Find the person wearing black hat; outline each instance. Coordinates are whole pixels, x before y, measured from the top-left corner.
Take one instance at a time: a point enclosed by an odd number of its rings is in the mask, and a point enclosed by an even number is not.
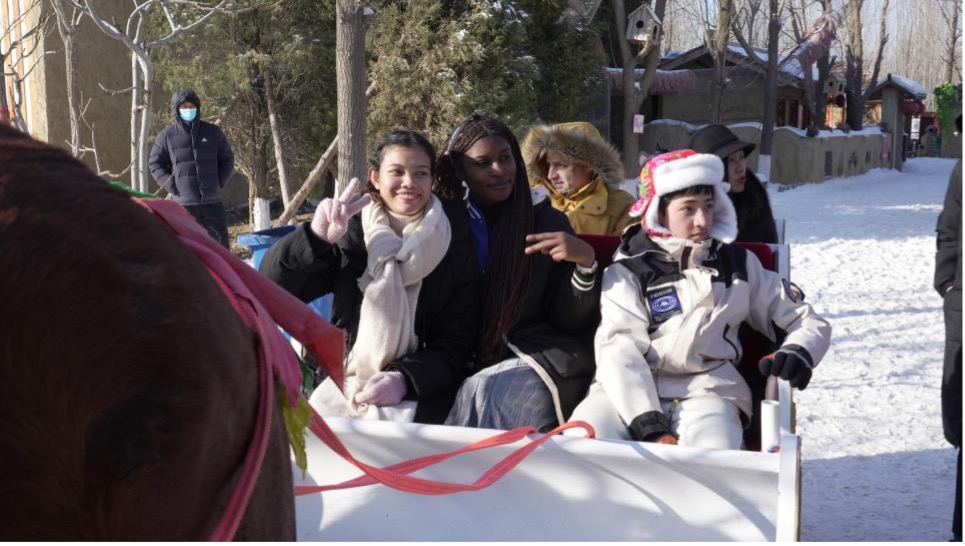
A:
[[[724,125],[712,124],[702,128],[694,134],[689,147],[697,152],[713,154],[721,158],[726,168],[724,181],[730,184],[729,196],[737,212],[738,224],[737,242],[749,242],[778,243],[776,226],[766,190],[753,172],[747,168],[746,160],[755,147],[754,143],[742,141]]]

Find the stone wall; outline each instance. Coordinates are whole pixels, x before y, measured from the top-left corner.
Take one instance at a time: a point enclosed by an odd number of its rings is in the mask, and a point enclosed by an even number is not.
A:
[[[816,137],[806,137],[803,130],[783,126],[775,131],[774,138],[770,181],[790,185],[812,182],[820,182],[828,178],[860,175],[871,169],[881,167],[882,137],[880,130],[873,128],[847,134],[837,131],[823,131]],[[646,125],[641,142],[641,149],[651,155],[659,148],[672,150],[688,147],[691,136],[702,126],[672,120],[657,120]],[[739,123],[728,126],[739,138],[759,145],[761,128],[759,123]],[[757,170],[759,153],[757,147],[748,160],[749,169]]]
[[[809,182],[820,182],[829,178],[856,176],[882,166],[882,133],[876,128],[846,134],[836,131],[822,131],[820,137],[810,138],[803,135],[803,131],[787,129],[778,129],[775,133],[772,161],[771,180],[779,183],[792,185]]]
[[[654,154],[658,148],[662,150],[671,150],[688,148],[692,135],[704,125],[694,125],[673,120],[657,120],[645,125],[644,133],[640,139],[641,150],[650,155]],[[750,142],[759,143],[760,123],[740,123],[727,125],[740,139]],[[748,159],[748,168],[757,169],[759,152],[756,147]]]

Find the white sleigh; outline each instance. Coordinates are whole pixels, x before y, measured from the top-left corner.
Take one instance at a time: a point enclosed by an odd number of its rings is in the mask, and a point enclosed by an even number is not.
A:
[[[777,452],[714,450],[636,442],[555,436],[539,447],[498,482],[480,491],[434,496],[402,492],[381,484],[296,497],[298,540],[323,541],[796,541],[799,537],[800,507],[800,440],[794,429],[794,412],[791,387],[783,380],[776,387],[778,401],[775,426],[765,427],[779,448]],[[332,418],[325,420],[357,460],[382,468],[421,456],[450,451],[499,433],[491,430]],[[413,476],[448,482],[471,483],[497,462],[524,442],[470,453],[417,472]],[[308,471],[305,477],[293,466],[296,485],[329,485],[356,478],[362,473],[310,434],[308,445]],[[786,245],[772,246],[775,269],[787,278],[789,262]]]
[[[546,541],[578,540],[611,541],[796,541],[799,534],[800,440],[791,430],[790,388],[783,381],[780,449],[778,453],[703,449],[643,443],[556,436],[541,446],[500,481],[480,491],[434,496],[403,493],[382,484],[297,497],[296,502],[298,539],[316,541]],[[412,458],[452,450],[497,433],[489,430],[344,419],[326,420],[355,457],[380,468]],[[421,478],[469,483],[520,444],[467,454],[414,474]],[[296,468],[296,484],[313,485],[335,483],[358,477],[361,472],[313,437],[308,446],[309,471],[304,481]]]

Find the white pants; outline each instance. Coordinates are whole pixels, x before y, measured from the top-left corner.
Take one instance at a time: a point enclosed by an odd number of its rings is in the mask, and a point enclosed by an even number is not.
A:
[[[677,435],[679,445],[716,449],[741,449],[743,437],[743,430],[738,407],[734,403],[716,396],[708,395],[675,401],[671,399],[661,399],[661,410],[668,416],[673,433]],[[586,398],[578,405],[569,421],[579,420],[586,421],[595,428],[597,438],[631,440],[627,427],[606,395],[599,383],[593,383]],[[573,435],[583,435],[581,429],[570,429],[564,434]]]

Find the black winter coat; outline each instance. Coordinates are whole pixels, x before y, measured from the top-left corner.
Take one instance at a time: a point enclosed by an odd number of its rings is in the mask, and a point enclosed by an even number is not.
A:
[[[510,329],[506,338],[524,353],[532,357],[552,378],[559,391],[561,408],[566,419],[575,407],[584,397],[595,372],[592,339],[599,322],[600,290],[600,271],[590,277],[579,274],[571,262],[555,262],[546,254],[533,254],[532,258],[531,280],[517,321]],[[552,207],[548,199],[535,205],[534,233],[562,231],[573,235],[573,230],[566,216]],[[590,290],[581,290],[574,281],[574,277],[594,284]],[[511,358],[515,354],[507,347],[502,359]]]
[[[949,286],[953,286],[961,291],[962,285],[962,242],[960,236],[961,225],[962,163],[959,159],[952,173],[946,193],[942,212],[939,217],[936,230],[938,234],[934,286],[940,295],[944,296]]]
[[[479,273],[469,231],[467,215],[463,204],[442,202],[451,226],[451,239],[449,249],[438,266],[425,278],[418,296],[415,319],[415,331],[419,341],[419,349],[388,364],[385,371],[400,371],[406,379],[408,388],[405,399],[418,401],[415,422],[441,424],[448,415],[461,382],[470,374],[472,351],[477,341],[479,316]],[[356,216],[349,221],[348,232],[334,246],[317,237],[307,222],[273,245],[266,254],[260,266],[260,271],[294,295],[307,302],[330,293],[334,294],[332,323],[346,332],[346,354],[350,351],[357,336],[363,292],[358,288],[358,280],[366,270],[367,256],[360,217]]]
[[[199,97],[191,90],[181,90],[172,96],[172,112],[176,122],[159,132],[150,155],[149,166],[153,177],[158,184],[164,186],[177,202],[187,206],[222,202],[221,189],[228,180],[233,170],[234,157],[226,138],[218,126],[201,120],[201,106]],[[191,124],[182,121],[178,114],[178,105],[188,99],[199,107],[197,117]]]
[[[752,171],[746,170],[745,190],[739,193],[728,193],[736,211],[738,223],[738,229],[737,242],[750,242],[777,243],[777,231],[767,192],[763,185]]]
[[[951,174],[943,208],[937,223],[937,247],[934,286],[942,297],[945,317],[945,351],[941,392],[943,426],[945,437],[953,445],[961,447],[962,425],[962,254],[961,224],[962,163],[960,159]]]

